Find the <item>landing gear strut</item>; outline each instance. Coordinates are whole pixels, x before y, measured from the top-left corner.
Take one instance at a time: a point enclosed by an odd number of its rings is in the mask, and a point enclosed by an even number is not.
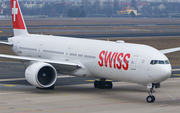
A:
[[[103,89],[112,89],[113,85],[111,81],[106,81],[106,79],[102,78],[101,77],[100,81],[97,81],[97,79],[94,83],[94,87],[96,88]]]
[[[156,92],[152,89],[155,87],[156,88],[160,88],[160,83],[151,83],[153,84],[149,84],[148,83],[147,88],[150,89],[150,92],[148,93],[149,95],[146,99],[148,103],[151,103],[155,101],[155,96],[153,96],[153,92],[154,93]]]
[[[148,92],[149,96],[148,95],[146,99],[148,103],[151,103],[155,101],[155,96],[153,96],[153,93],[155,93],[154,89],[153,91],[154,85],[153,83],[151,89],[150,87],[150,92]]]

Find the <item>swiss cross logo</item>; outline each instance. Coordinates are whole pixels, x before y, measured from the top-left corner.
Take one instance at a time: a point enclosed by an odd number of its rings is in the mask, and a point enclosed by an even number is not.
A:
[[[26,29],[25,25],[21,12],[18,1],[16,0],[10,0],[11,5],[12,17],[13,28],[16,29]]]
[[[18,8],[16,8],[16,1],[12,1],[15,2],[13,4],[12,13],[14,18],[13,21],[16,21],[16,16],[18,13]]]

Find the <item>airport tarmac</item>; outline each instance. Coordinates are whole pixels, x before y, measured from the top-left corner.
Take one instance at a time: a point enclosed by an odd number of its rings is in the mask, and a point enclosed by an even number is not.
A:
[[[179,66],[173,66],[173,73],[172,78],[170,78],[166,81],[162,83],[160,89],[155,89],[156,93],[153,95],[156,97],[156,101],[153,103],[147,103],[146,98],[148,95],[146,87],[141,85],[123,82],[113,82],[113,89],[95,89],[93,86],[93,79],[82,78],[67,76],[61,76],[60,74],[54,90],[41,90],[37,89],[33,86],[29,85],[24,78],[24,67],[19,63],[5,63],[1,62],[0,69],[1,76],[0,77],[0,112],[3,113],[48,113],[52,112],[65,113],[120,113],[118,112],[129,113],[133,112],[144,113],[160,112],[169,113],[179,113],[180,107],[180,78],[178,78],[179,74]]]

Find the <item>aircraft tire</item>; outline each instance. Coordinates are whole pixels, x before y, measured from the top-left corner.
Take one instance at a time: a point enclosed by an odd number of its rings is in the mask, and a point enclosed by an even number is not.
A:
[[[94,81],[94,88],[105,89],[112,89],[113,85],[112,82],[106,81],[107,82],[103,81]]]
[[[94,88],[99,88],[99,81],[95,81],[94,84]]]
[[[153,101],[154,103],[155,99],[155,96],[152,95]]]
[[[152,95],[153,96],[148,96],[146,99],[148,103],[151,103],[155,101],[155,97]]]
[[[112,89],[113,85],[112,82],[107,82],[108,86],[108,89]]]
[[[102,89],[106,89],[105,88],[106,83],[103,81],[99,81],[100,83],[100,87],[98,88]]]

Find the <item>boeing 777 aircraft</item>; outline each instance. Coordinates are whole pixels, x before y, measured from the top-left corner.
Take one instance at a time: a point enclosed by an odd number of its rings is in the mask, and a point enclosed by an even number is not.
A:
[[[175,48],[163,50],[158,50],[152,47],[146,45],[126,43],[122,41],[113,42],[109,41],[105,41],[86,39],[81,39],[68,37],[31,34],[28,33],[19,5],[18,0],[10,0],[12,13],[12,19],[14,36],[9,38],[8,37],[8,42],[0,42],[0,44],[8,45],[17,56],[0,54],[0,58],[15,59],[25,64],[26,68],[25,75],[26,80],[30,83],[38,88],[54,88],[54,84],[57,78],[57,73],[73,75],[73,76],[82,77],[101,78],[100,80],[94,82],[94,87],[103,89],[107,88],[111,89],[113,87],[112,82],[105,81],[108,79],[117,80],[145,85],[150,89],[148,98],[146,98],[147,102],[154,102],[155,98],[153,95],[154,87],[159,88],[161,83],[167,79],[171,76],[171,66],[168,59],[164,54],[169,53],[180,50],[180,48]]]

